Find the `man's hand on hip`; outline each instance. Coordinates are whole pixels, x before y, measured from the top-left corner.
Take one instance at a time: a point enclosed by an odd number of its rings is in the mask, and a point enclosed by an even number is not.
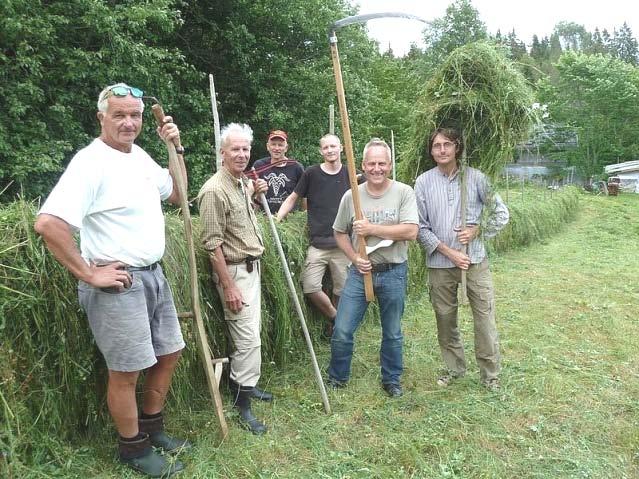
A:
[[[116,262],[99,266],[92,263],[90,265],[91,276],[86,279],[86,282],[91,285],[99,288],[114,287],[121,291],[130,287],[132,283],[132,278],[129,272],[124,269],[127,266],[121,262]]]

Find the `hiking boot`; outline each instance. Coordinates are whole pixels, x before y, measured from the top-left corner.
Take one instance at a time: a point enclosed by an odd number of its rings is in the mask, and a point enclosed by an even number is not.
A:
[[[184,469],[184,465],[178,461],[171,462],[164,456],[153,450],[148,434],[144,434],[141,439],[125,440],[119,439],[118,458],[120,462],[139,472],[151,477],[170,477]]]
[[[495,392],[500,390],[500,383],[498,378],[492,378],[482,382],[483,386],[490,391]]]
[[[402,387],[398,384],[392,383],[388,383],[382,385],[383,388],[390,397],[395,398],[402,397],[403,393]]]
[[[441,387],[446,387],[450,385],[453,381],[459,378],[463,377],[463,374],[458,374],[450,372],[447,372],[438,377],[437,381],[437,385]]]
[[[152,446],[159,448],[168,453],[172,453],[188,449],[192,447],[192,445],[188,440],[175,438],[165,434],[163,416],[161,412],[159,415],[155,415],[151,417],[141,417],[138,422],[140,432],[148,434]]]

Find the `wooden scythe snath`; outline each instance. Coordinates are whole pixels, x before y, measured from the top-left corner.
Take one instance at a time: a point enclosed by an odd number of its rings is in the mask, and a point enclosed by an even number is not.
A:
[[[273,238],[275,242],[292,300],[299,319],[310,356],[317,384],[319,388],[326,414],[331,414],[331,410],[329,401],[326,390],[313,346],[300,303],[288,264],[274,220],[264,193],[260,193],[259,196],[260,201],[268,220]],[[252,168],[252,175],[253,179],[257,179],[256,169]]]
[[[425,22],[422,18],[410,14],[390,12],[350,16],[335,22],[329,30],[329,40],[337,93],[344,144],[355,216],[355,220],[363,220],[363,215],[361,209],[352,141],[341,68],[337,44],[336,30],[347,25],[365,22],[372,19],[393,17],[402,18],[407,18]],[[372,281],[372,276],[369,272],[363,275],[366,299],[369,303],[375,299]],[[365,237],[359,234],[357,239],[358,247],[358,256],[368,260]]]
[[[213,359],[210,352],[206,332],[201,314],[198,277],[191,219],[188,201],[186,179],[183,175],[185,168],[183,160],[177,155],[174,143],[170,140],[165,142],[168,151],[170,169],[174,172],[176,185],[180,198],[180,204],[184,226],[186,241],[188,249],[192,308],[192,312],[179,314],[180,317],[187,317],[195,319],[196,342],[198,347],[198,351],[205,370],[209,391],[213,400],[220,427],[220,435],[223,440],[228,433],[228,427],[224,416],[222,400],[219,390],[219,386],[222,364],[228,362],[228,358]],[[164,114],[162,106],[158,103],[151,106],[154,116],[159,126],[163,125]]]

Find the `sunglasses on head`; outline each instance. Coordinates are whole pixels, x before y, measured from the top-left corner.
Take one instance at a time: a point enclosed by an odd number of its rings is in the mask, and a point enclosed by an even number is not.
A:
[[[109,90],[114,96],[123,97],[129,95],[129,94],[135,98],[142,98],[144,94],[142,90],[134,87],[122,86],[115,86]]]

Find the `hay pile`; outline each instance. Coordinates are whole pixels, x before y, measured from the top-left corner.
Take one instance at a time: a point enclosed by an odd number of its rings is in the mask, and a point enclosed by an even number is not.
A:
[[[38,205],[31,202],[17,201],[0,207],[0,425],[0,450],[29,461],[29,455],[58,449],[59,442],[89,435],[105,425],[111,428],[105,403],[106,370],[104,362],[94,343],[84,314],[77,301],[77,282],[51,255],[32,228]],[[308,355],[299,322],[295,312],[267,224],[262,217],[266,251],[263,260],[262,348],[264,361],[283,367],[290,361],[306,361]],[[210,408],[206,383],[196,347],[192,320],[187,319],[180,321],[187,346],[178,365],[167,407],[187,411],[197,404]],[[166,216],[167,232],[167,248],[162,263],[173,292],[178,311],[190,311],[188,257],[181,218],[169,212]],[[216,357],[226,355],[227,343],[221,305],[211,280],[207,254],[197,251],[202,312],[211,348]],[[305,213],[292,214],[279,229],[293,275],[299,277],[307,246]],[[302,299],[312,339],[320,338],[322,324]],[[194,217],[194,235],[199,238],[199,223]]]
[[[427,153],[429,135],[438,127],[453,127],[461,130],[465,139],[468,164],[481,170],[490,177],[494,177],[500,173],[506,163],[511,159],[514,146],[526,137],[535,119],[532,108],[533,94],[525,78],[495,46],[487,42],[477,42],[455,49],[427,84],[419,103],[413,131],[407,149],[402,156],[399,172],[403,181],[412,184],[418,175],[434,166]]]

